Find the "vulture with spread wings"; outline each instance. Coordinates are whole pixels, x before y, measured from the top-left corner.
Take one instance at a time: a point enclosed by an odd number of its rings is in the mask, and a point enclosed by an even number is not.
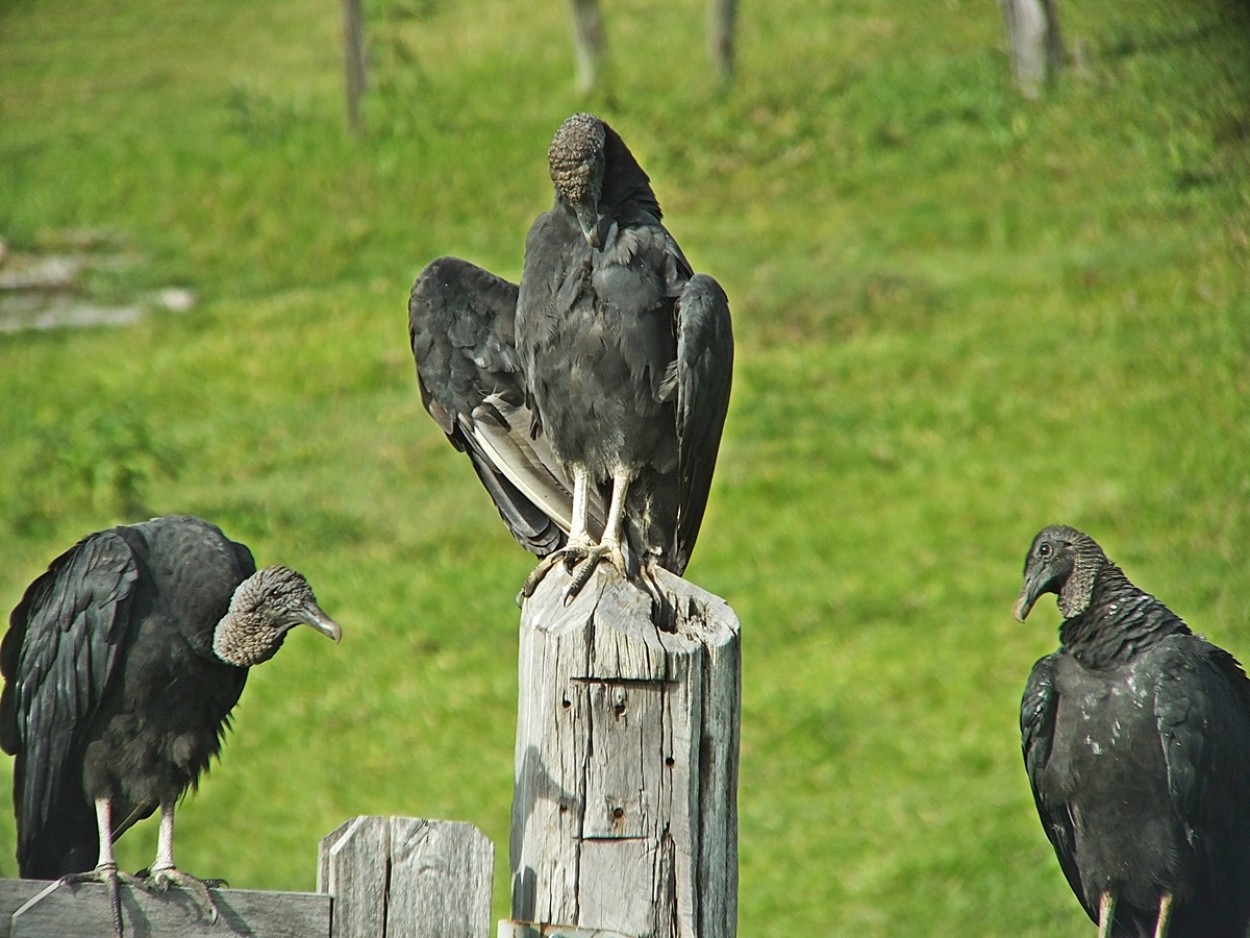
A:
[[[661,220],[661,210],[647,176],[614,129],[592,115],[575,113],[555,133],[548,155],[556,202],[529,230],[520,287],[455,257],[435,259],[417,278],[409,302],[410,337],[423,403],[453,444],[467,455],[515,539],[544,560],[525,583],[526,596],[553,565],[562,562],[574,573],[565,595],[576,595],[604,559],[632,577],[657,565],[680,575],[687,565],[701,525],[728,405],[734,352],[727,296],[713,277],[695,273]]]

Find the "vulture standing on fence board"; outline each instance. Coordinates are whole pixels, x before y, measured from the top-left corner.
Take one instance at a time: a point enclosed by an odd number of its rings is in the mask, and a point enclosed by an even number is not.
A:
[[[283,565],[256,569],[251,553],[208,522],[189,516],[171,516],[91,534],[58,558],[28,588],[13,613],[0,650],[0,669],[6,682],[0,700],[0,747],[15,756],[14,794],[21,876],[104,882],[110,887],[116,932],[121,933],[118,878],[163,888],[178,884],[193,891],[209,914],[216,914],[206,883],[176,869],[172,849],[175,804],[217,753],[251,666],[271,659],[292,627],[304,622],[337,642],[342,631],[319,607],[304,577]],[[162,818],[156,862],[138,881],[117,871],[111,843],[135,823],[159,809]]]
[[[1037,661],[1025,689],[1021,711],[1023,754],[1040,818],[1074,893],[1099,927],[1099,937],[1244,938],[1250,919],[1250,682],[1233,656],[1195,634],[1159,600],[1135,587],[1092,538],[1070,527],[1052,526],[1036,535],[1027,557],[1016,617],[1023,622],[1042,593],[1056,592],[1061,615],[1060,650]]]
[[[466,452],[515,538],[543,559],[522,590],[528,596],[550,567],[561,560],[575,573],[565,595],[577,594],[604,558],[626,574],[647,573],[653,563],[680,575],[688,562],[703,516],[728,404],[734,350],[727,297],[713,278],[695,273],[661,221],[661,209],[647,177],[616,131],[594,116],[576,113],[559,128],[547,153],[556,202],[529,230],[520,288],[461,260],[441,257],[420,273],[409,300],[410,336],[424,404],[455,446]]]

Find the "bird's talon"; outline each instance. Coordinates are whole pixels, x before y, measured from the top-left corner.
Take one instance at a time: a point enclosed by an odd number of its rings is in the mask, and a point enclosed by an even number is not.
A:
[[[210,893],[209,889],[218,888],[225,885],[225,881],[220,879],[202,879],[186,873],[174,867],[162,867],[144,871],[148,876],[148,881],[154,888],[166,893],[171,886],[178,886],[191,893],[202,913],[209,918],[211,922],[216,922],[218,915],[217,906]]]
[[[603,554],[597,553],[587,557],[580,568],[575,571],[572,581],[566,586],[563,592],[565,605],[569,604],[582,590],[590,580],[603,558]]]

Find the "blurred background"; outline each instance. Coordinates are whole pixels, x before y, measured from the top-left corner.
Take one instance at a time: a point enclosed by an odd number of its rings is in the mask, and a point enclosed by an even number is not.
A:
[[[406,293],[428,260],[453,253],[516,280],[528,224],[552,202],[544,154],[553,131],[573,110],[592,109],[620,132],[651,176],[669,226],[696,268],[716,275],[730,295],[738,346],[734,394],[709,510],[688,578],[729,600],[744,625],[740,933],[755,938],[821,934],[1078,936],[1091,933],[1037,821],[1019,753],[1018,699],[1033,660],[1055,648],[1058,614],[1047,600],[1023,627],[1010,616],[1029,539],[1051,521],[1087,529],[1138,584],[1245,661],[1250,643],[1250,11],[1234,0],[1145,0],[1059,5],[1063,69],[1031,100],[1014,88],[1003,16],[995,3],[960,0],[741,0],[733,81],[725,85],[709,60],[703,0],[620,0],[601,9],[606,44],[595,89],[577,92],[570,6],[557,0],[364,0],[367,81],[356,133],[346,129],[340,6],[309,1],[5,0],[0,15],[0,505],[0,606],[8,611],[51,558],[91,531],[169,511],[202,514],[251,546],[259,562],[297,566],[347,633],[340,648],[302,634],[249,679],[223,758],[179,817],[179,865],[243,888],[313,889],[317,839],[354,814],[401,814],[472,821],[496,842],[496,917],[507,915],[507,841],[515,722],[517,591],[533,559],[512,542],[468,466],[421,410],[406,333]],[[123,867],[147,866],[157,834],[151,821],[120,842]],[[0,811],[0,876],[15,876],[12,815]]]

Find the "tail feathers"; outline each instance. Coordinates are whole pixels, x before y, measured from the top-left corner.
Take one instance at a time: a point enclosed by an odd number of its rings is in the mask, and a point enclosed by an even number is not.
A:
[[[42,824],[35,823],[33,819],[18,817],[18,837],[17,858],[20,876],[30,879],[56,879],[68,874],[91,871],[98,863],[99,849],[98,828],[94,808],[80,797],[75,799],[60,799],[52,805],[51,816]]]
[[[34,845],[34,849],[20,853],[18,859],[20,876],[26,879],[51,880],[73,873],[87,872],[97,865],[99,846],[92,821],[89,831],[81,832],[85,835],[68,842],[61,837],[52,843],[44,842]]]

